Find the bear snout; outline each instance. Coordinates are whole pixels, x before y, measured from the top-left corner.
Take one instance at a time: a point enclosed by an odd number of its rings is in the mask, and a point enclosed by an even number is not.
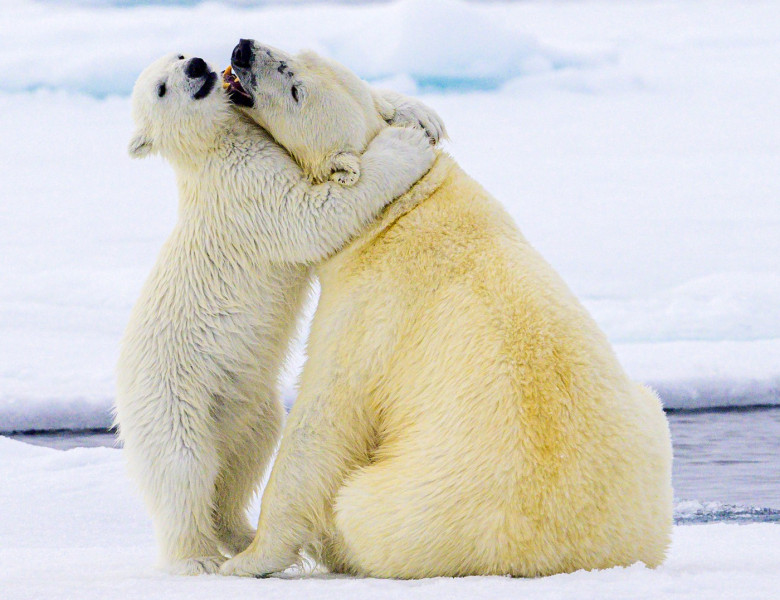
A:
[[[245,69],[250,67],[253,59],[253,45],[254,41],[250,39],[241,39],[232,52],[231,62],[234,67],[245,68]]]
[[[202,59],[198,57],[195,57],[190,60],[185,68],[185,74],[190,78],[199,78],[205,75],[208,71],[208,67],[206,62]]]

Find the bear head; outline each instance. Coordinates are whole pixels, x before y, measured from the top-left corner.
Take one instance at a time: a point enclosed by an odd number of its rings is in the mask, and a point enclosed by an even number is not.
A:
[[[293,56],[275,48],[250,40],[242,39],[233,51],[230,70],[225,71],[224,79],[230,98],[254,121],[265,129],[292,154],[313,182],[321,182],[330,178],[345,184],[354,184],[360,176],[360,155],[370,141],[394,114],[395,108],[373,94],[368,84],[342,65],[309,51]]]
[[[128,148],[130,155],[136,159],[156,152],[175,162],[180,162],[214,146],[226,123],[235,118],[228,95],[220,83],[218,73],[200,57],[190,57],[180,54],[171,54],[158,59],[143,71],[135,84],[132,95],[132,114],[136,129]]]

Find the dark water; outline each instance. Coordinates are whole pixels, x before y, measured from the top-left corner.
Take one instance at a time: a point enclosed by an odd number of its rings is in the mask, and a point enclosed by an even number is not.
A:
[[[780,521],[780,407],[767,408],[739,409],[714,411],[676,411],[667,413],[672,433],[675,457],[673,473],[678,522],[699,522],[715,520],[747,520]],[[81,446],[118,446],[113,433],[102,431],[56,432],[41,434],[15,434],[10,437],[29,443],[64,450]],[[769,511],[752,508],[738,508],[729,505],[775,509]],[[692,499],[699,503],[679,502]]]
[[[717,501],[733,504],[780,508],[780,408],[737,409],[716,411],[668,412],[674,447],[673,480],[676,498]]]
[[[67,450],[79,447],[121,447],[114,433],[104,430],[93,430],[69,431],[60,431],[6,434],[8,437],[34,445],[48,447],[60,450]]]

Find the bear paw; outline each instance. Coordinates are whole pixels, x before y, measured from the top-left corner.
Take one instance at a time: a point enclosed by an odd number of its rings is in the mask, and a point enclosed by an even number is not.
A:
[[[340,171],[332,174],[331,179],[335,181],[341,185],[347,186],[351,186],[358,182],[358,177],[355,173],[351,172],[344,171]]]
[[[351,186],[357,183],[360,177],[360,158],[354,154],[347,152],[341,152],[332,157],[330,163],[331,174],[330,179],[344,186]]]
[[[287,563],[276,561],[266,561],[256,555],[245,552],[229,560],[223,564],[220,570],[220,575],[262,578],[267,577],[277,572],[283,571],[295,561],[290,561]]]
[[[424,132],[427,137],[430,144],[434,146],[447,136],[446,130],[443,123],[438,115],[431,109],[416,101],[412,101],[403,104],[397,108],[394,117],[388,121],[389,124],[398,126],[419,128]]]
[[[173,575],[177,575],[188,576],[206,574],[214,574],[219,573],[221,565],[225,562],[225,557],[221,556],[205,556],[201,557],[195,557],[181,560],[171,564],[167,567],[167,571]]]

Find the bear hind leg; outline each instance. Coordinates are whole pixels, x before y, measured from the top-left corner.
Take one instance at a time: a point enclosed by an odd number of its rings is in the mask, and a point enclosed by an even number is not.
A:
[[[411,532],[410,526],[416,519],[409,511],[416,513],[416,507],[400,508],[394,497],[399,485],[389,485],[387,481],[380,482],[372,467],[368,467],[359,475],[348,480],[338,492],[334,505],[333,532],[327,539],[321,558],[322,562],[333,572],[347,573],[363,576],[385,578],[413,578],[426,577],[425,567],[430,557],[422,555],[419,550],[424,531]],[[424,507],[418,507],[421,512],[426,512]]]
[[[280,435],[284,417],[283,406],[274,393],[268,401],[259,406],[255,405],[249,411],[238,409],[227,422],[221,423],[222,458],[215,486],[215,499],[212,517],[220,548],[230,556],[234,556],[248,547],[255,537],[255,530],[248,521],[247,509],[270,463]]]
[[[155,495],[151,501],[156,533],[161,549],[161,556],[169,572],[174,574],[189,575],[216,573],[225,559],[219,550],[211,516],[213,508],[214,485],[216,468],[212,457],[205,453],[186,451],[177,456],[167,456],[169,469],[158,478],[155,488],[150,496]]]

